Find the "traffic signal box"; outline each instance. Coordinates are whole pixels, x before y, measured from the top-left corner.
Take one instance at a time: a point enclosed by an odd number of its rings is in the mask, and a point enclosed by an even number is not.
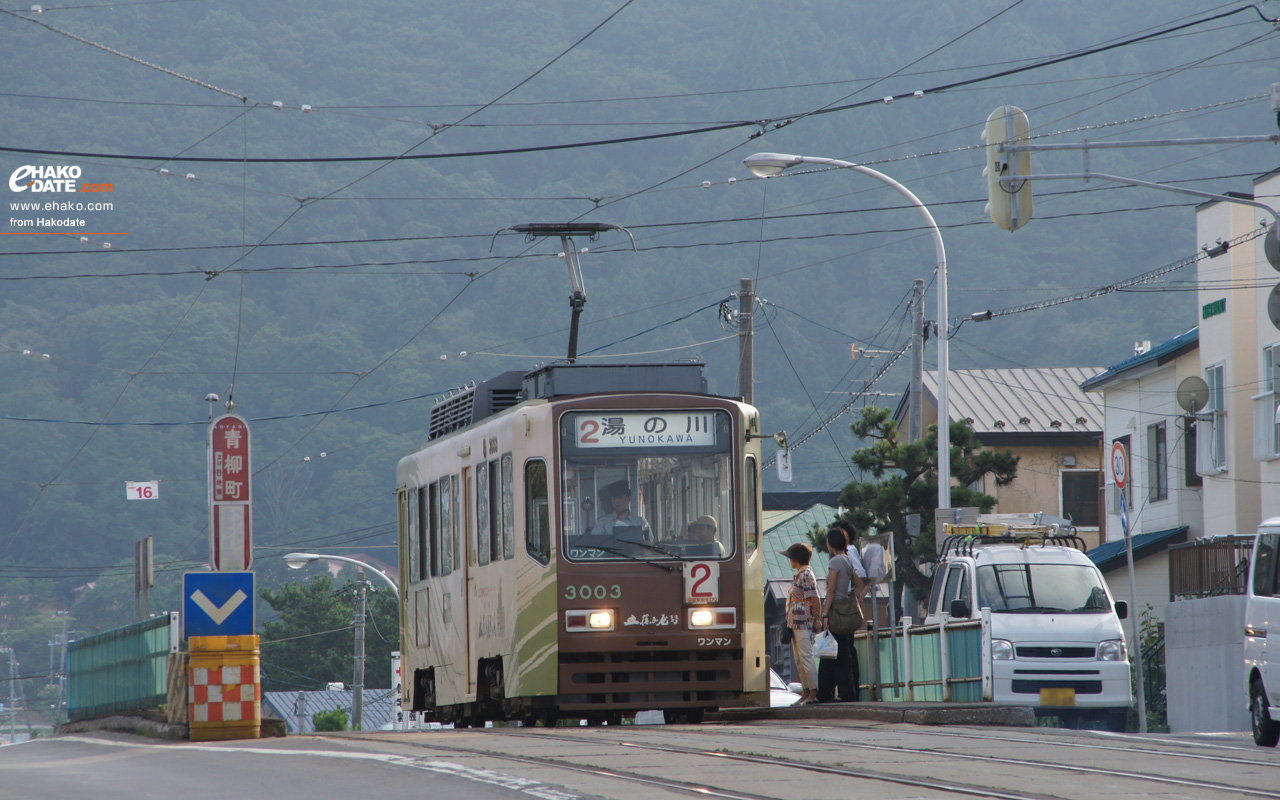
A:
[[[188,638],[190,652],[188,690],[190,739],[194,741],[206,741],[260,738],[261,720],[261,690],[259,637],[255,635],[237,636],[196,636]]]
[[[997,149],[1000,144],[1025,145],[1029,139],[1029,123],[1027,115],[1019,108],[1012,106],[1001,106],[989,115],[982,137],[985,144],[986,162],[983,173],[987,180],[988,200],[986,209],[994,223],[1002,229],[1013,231],[1030,221],[1033,209],[1031,180],[1001,181],[1002,177],[1031,177],[1031,152],[1007,153]]]

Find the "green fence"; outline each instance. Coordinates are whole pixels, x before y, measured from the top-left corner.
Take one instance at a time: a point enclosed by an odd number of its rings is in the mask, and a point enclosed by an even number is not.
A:
[[[145,621],[118,628],[71,642],[68,647],[68,720],[85,719],[123,711],[153,709],[164,706],[167,699],[168,655],[178,650],[180,632],[177,612],[171,612]]]
[[[938,625],[906,627],[905,638],[901,628],[894,637],[888,629],[881,629],[878,641],[869,631],[856,634],[855,641],[863,687],[868,690],[863,696],[869,699],[871,686],[876,682],[870,650],[875,645],[879,658],[880,701],[926,701],[979,702],[983,700],[983,642],[981,621],[965,621],[948,623],[945,630],[946,642],[945,654],[947,669],[943,669],[942,627]],[[896,682],[893,668],[893,651],[898,650],[898,669]]]

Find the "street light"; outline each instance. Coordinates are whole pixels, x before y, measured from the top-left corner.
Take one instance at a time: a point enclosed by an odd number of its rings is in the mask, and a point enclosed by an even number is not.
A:
[[[298,569],[317,560],[335,561],[353,564],[357,567],[357,611],[355,619],[355,645],[351,725],[358,730],[362,725],[365,654],[365,628],[367,591],[368,583],[365,578],[365,569],[376,574],[392,588],[399,600],[399,587],[390,577],[370,564],[351,558],[333,555],[295,552],[282,557],[291,569]]]
[[[758,153],[747,158],[744,162],[756,177],[772,177],[795,165],[810,164],[837,167],[861,173],[885,183],[901,194],[915,207],[929,227],[936,252],[938,276],[937,305],[938,329],[938,488],[938,509],[950,509],[950,438],[949,434],[947,309],[948,297],[945,249],[939,229],[927,208],[910,190],[893,179],[873,169],[844,160],[772,153]]]

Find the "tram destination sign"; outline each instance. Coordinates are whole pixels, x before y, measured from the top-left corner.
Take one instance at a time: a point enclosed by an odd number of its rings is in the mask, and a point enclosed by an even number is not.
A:
[[[574,444],[579,448],[594,449],[645,447],[664,448],[715,446],[715,424],[719,415],[715,410],[694,410],[690,411],[634,412],[604,412],[577,414],[574,420]]]

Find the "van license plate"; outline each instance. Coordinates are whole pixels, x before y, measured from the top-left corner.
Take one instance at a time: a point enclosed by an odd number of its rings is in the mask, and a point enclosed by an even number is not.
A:
[[[1076,705],[1075,689],[1068,687],[1048,687],[1040,689],[1040,703],[1042,706],[1065,707],[1072,707]]]

